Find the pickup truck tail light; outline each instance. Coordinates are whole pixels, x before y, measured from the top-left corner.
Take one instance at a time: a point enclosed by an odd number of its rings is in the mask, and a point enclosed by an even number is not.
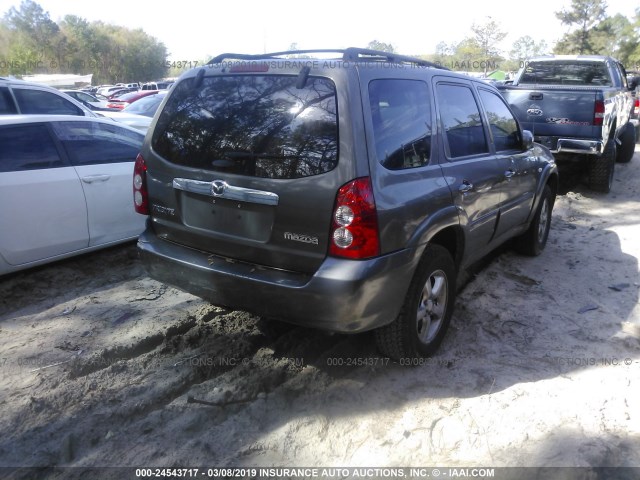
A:
[[[134,164],[133,186],[134,204],[136,212],[145,215],[149,215],[148,196],[146,180],[146,174],[147,168],[143,157],[139,153]]]
[[[594,115],[593,126],[602,126],[605,112],[604,100],[596,99],[595,104],[594,111]]]
[[[354,180],[341,187],[337,193],[332,223],[329,254],[338,257],[354,259],[364,259],[379,255],[380,251],[377,213],[370,177],[363,177]]]

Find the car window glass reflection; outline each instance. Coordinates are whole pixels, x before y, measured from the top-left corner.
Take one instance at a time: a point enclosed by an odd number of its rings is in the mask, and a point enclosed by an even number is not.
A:
[[[297,178],[325,173],[336,167],[338,159],[338,134],[335,85],[329,79],[309,77],[302,88],[297,88],[298,76],[237,76],[205,78],[199,87],[192,87],[193,79],[179,83],[160,116],[152,140],[153,148],[168,161],[190,167],[265,178]]]
[[[91,122],[54,122],[52,125],[56,134],[61,141],[73,165],[86,165],[104,163],[133,162],[138,154],[144,137],[140,134],[113,125]]]
[[[461,85],[439,84],[437,88],[438,99],[440,107],[441,119],[446,136],[450,158],[465,157],[489,152],[482,120],[479,110],[471,90],[468,86]]]
[[[30,89],[14,88],[13,91],[22,113],[27,114],[44,114],[67,115],[83,115],[82,111],[70,102],[56,94],[44,91]]]
[[[377,156],[378,161],[387,168],[393,170],[417,167],[428,164],[431,152],[431,142],[432,126],[430,101],[427,86],[423,81],[392,79],[382,79],[369,82],[369,97]]]
[[[61,158],[46,126],[42,125],[26,125],[22,126],[14,126],[0,129],[0,172],[9,172],[61,167],[66,166]]]
[[[486,111],[494,141],[496,151],[506,151],[519,149],[521,145],[520,136],[518,125],[512,114],[502,99],[495,94],[484,89],[480,89],[480,96]]]
[[[8,114],[17,113],[8,89],[6,88],[0,88],[0,114]]]

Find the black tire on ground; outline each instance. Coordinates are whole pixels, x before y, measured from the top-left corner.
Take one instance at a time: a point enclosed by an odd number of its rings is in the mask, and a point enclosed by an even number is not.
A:
[[[449,325],[454,304],[456,289],[456,269],[451,255],[447,249],[438,245],[430,245],[426,249],[410,285],[402,308],[397,318],[390,324],[375,330],[377,347],[383,354],[396,360],[405,359],[415,359],[433,354],[442,342]]]
[[[516,239],[515,247],[517,251],[525,255],[536,256],[540,254],[544,249],[546,245],[550,229],[553,208],[555,201],[555,197],[550,187],[547,184],[544,188],[538,205],[532,221],[527,231]]]
[[[634,125],[630,122],[625,125],[620,136],[621,145],[618,148],[617,156],[616,160],[621,163],[628,163],[632,158],[634,154],[636,138],[636,134]]]
[[[589,158],[588,171],[588,184],[589,188],[595,191],[606,193],[610,192],[612,185],[616,159],[616,143],[614,139],[609,139],[606,145],[603,153],[600,157],[592,156]]]

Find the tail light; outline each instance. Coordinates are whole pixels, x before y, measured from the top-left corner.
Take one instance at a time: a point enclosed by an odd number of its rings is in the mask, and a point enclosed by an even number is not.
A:
[[[637,116],[640,114],[640,98],[636,98],[635,100],[634,115]]]
[[[378,223],[375,202],[369,177],[362,177],[354,180],[341,187],[337,193],[332,223],[329,254],[333,256],[354,259],[362,259],[376,256],[380,254]]]
[[[597,98],[595,102],[593,125],[596,126],[602,126],[604,117],[605,110],[604,101]]]
[[[135,162],[133,180],[133,190],[135,210],[138,213],[145,215],[149,215],[148,196],[146,180],[146,174],[147,168],[143,157],[139,153]]]

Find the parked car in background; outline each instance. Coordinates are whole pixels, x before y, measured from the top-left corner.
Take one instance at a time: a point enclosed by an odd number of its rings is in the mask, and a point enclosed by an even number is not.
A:
[[[158,82],[152,82],[146,83],[141,86],[141,90],[165,90],[170,88],[174,83],[173,81],[160,81]]]
[[[167,91],[162,91],[157,94],[142,98],[130,104],[123,109],[123,113],[127,113],[141,115],[149,117],[153,117],[165,96],[166,98]]]
[[[623,65],[613,57],[590,55],[552,55],[533,58],[525,62],[512,83],[498,86],[525,129],[533,131],[535,140],[547,146],[555,155],[558,162],[580,162],[585,164],[589,186],[592,190],[608,193],[611,189],[616,162],[629,162],[633,156],[635,145],[635,130],[630,120],[633,102]]]
[[[107,109],[93,112],[98,116],[103,117],[115,122],[123,124],[136,129],[145,134],[148,129],[152,120],[150,117],[133,113],[123,111],[116,109]]]
[[[81,103],[56,89],[41,84],[0,77],[0,115],[9,114],[46,114],[57,115],[94,116],[90,109],[86,107]]]
[[[631,115],[631,121],[635,128],[636,132],[636,143],[640,142],[640,71],[627,71],[627,80],[629,85],[633,90],[633,109]]]
[[[133,179],[135,209],[149,217],[146,229],[137,242],[142,261],[153,278],[205,298],[215,304],[241,309],[269,318],[345,333],[375,330],[379,350],[393,359],[410,359],[432,354],[443,340],[453,311],[458,273],[507,240],[516,239],[517,249],[526,254],[539,255],[546,245],[558,181],[556,164],[548,148],[534,143],[532,133],[522,129],[506,102],[493,86],[420,59],[362,49],[346,49],[331,61],[283,61],[290,55],[308,54],[298,51],[250,56],[228,54],[217,57],[207,66],[184,73],[168,93],[136,161]]]
[[[108,97],[111,93],[121,89],[124,87],[120,86],[110,85],[105,85],[100,87],[99,87],[96,92],[97,93],[106,97]]]
[[[20,113],[25,114],[48,114],[71,115],[106,118],[107,120],[125,125],[146,133],[151,121],[150,117],[133,113],[125,113],[117,109],[97,107],[83,101],[77,101],[66,94],[54,88],[38,84],[11,79],[0,78],[0,115]]]
[[[116,98],[112,99],[107,102],[107,107],[109,108],[122,109],[131,104],[144,97],[157,94],[159,91],[150,90],[145,91],[137,91],[126,93]]]
[[[98,98],[92,94],[79,90],[61,90],[62,92],[79,101],[86,105],[88,104],[94,107],[103,108],[107,108],[107,100],[102,100]]]
[[[106,107],[96,106],[94,104],[86,102],[82,99],[78,99],[78,101],[82,104],[88,109],[99,116],[101,116],[96,112],[107,111],[117,111],[117,109],[111,108]],[[104,100],[105,104],[108,100]]]
[[[114,100],[126,94],[133,92],[137,92],[139,90],[136,88],[119,88],[121,89],[112,92],[111,91],[109,95],[107,95],[108,100]]]
[[[145,136],[138,131],[105,119],[70,116],[46,115],[0,115],[0,236],[0,274],[5,274],[134,239],[143,229],[144,223],[131,207],[131,176],[135,158]]]

